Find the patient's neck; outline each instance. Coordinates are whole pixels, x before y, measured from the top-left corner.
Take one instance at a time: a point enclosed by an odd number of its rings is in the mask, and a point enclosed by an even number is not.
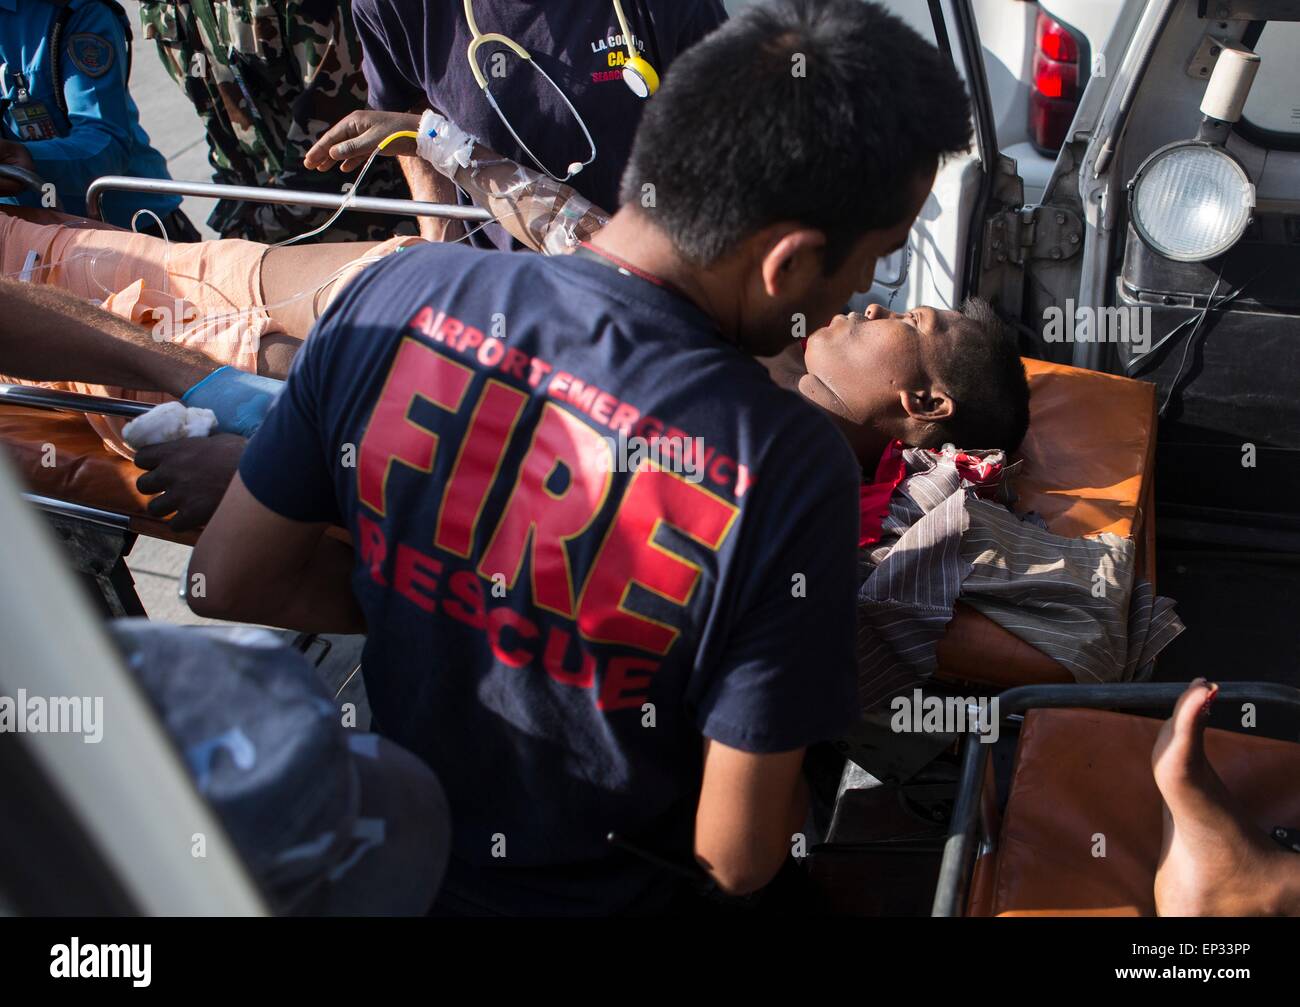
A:
[[[837,414],[828,411],[826,413],[845,436],[863,470],[864,478],[869,481],[873,478],[882,455],[893,439],[891,435],[873,426],[865,425],[848,420]]]
[[[804,359],[805,345],[795,344],[775,356],[758,358],[777,385],[802,397],[830,418],[847,439],[867,478],[873,476],[880,458],[894,436],[883,429],[880,417],[873,417],[864,422],[859,422],[848,415],[848,407],[836,398],[829,388],[808,373]]]

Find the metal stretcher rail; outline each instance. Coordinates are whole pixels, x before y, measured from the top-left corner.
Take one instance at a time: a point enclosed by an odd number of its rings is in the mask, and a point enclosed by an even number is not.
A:
[[[22,492],[22,499],[48,513],[62,516],[69,519],[84,521],[121,531],[129,531],[131,524],[129,516],[117,512],[62,500],[30,492]]]
[[[86,191],[87,216],[102,221],[101,202],[103,194],[108,191],[127,191],[204,197],[273,204],[297,205],[325,209],[339,209],[347,198],[344,194],[190,181],[137,178],[125,176],[104,176],[94,180]],[[373,213],[423,217],[434,217],[471,222],[486,222],[494,219],[490,211],[479,207],[374,197],[356,196],[348,204],[350,210]]]
[[[134,418],[150,411],[150,404],[103,396],[94,396],[40,387],[0,383],[0,402],[26,407],[80,413],[90,413]],[[131,524],[128,516],[99,508],[60,500],[24,491],[23,498],[43,510],[69,519],[86,521],[120,530],[127,530]]]
[[[93,396],[35,386],[0,383],[0,401],[20,406],[83,413],[91,413],[131,418],[140,416],[150,411],[154,405],[124,399],[102,396]]]
[[[138,533],[136,522],[141,517],[89,504],[79,503],[29,491],[22,494],[24,500],[44,513],[65,551],[74,573],[88,584],[104,615],[111,617],[145,616],[146,612],[135,589],[133,576],[125,561]],[[108,415],[131,418],[144,414],[152,408],[151,404],[110,397],[87,395],[41,387],[0,383],[0,404],[72,413]]]
[[[981,743],[979,733],[971,732],[964,736],[956,799],[943,855],[932,912],[935,917],[954,917],[963,915],[978,839],[980,801],[987,761],[987,746]],[[1120,709],[1170,711],[1187,687],[1187,683],[1114,683],[1098,685],[1067,684],[1022,686],[1006,690],[998,696],[999,714],[1003,719],[1041,708]],[[1257,682],[1220,683],[1219,700],[1274,703],[1300,711],[1300,690],[1275,683]]]

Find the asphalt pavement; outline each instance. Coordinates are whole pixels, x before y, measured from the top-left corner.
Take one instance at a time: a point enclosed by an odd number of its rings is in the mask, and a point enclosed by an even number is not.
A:
[[[212,182],[212,172],[208,159],[208,148],[201,123],[196,112],[179,87],[167,74],[152,43],[143,40],[136,6],[134,15],[136,36],[129,89],[139,109],[141,122],[153,145],[166,158],[171,175],[175,180]],[[215,204],[215,200],[186,196],[181,207],[206,237],[215,237],[205,220]]]

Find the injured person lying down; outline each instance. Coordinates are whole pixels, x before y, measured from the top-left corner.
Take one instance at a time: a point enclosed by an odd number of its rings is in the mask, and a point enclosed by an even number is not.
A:
[[[1132,540],[1111,533],[1076,540],[1052,534],[1033,514],[1024,519],[1013,512],[1015,464],[1008,457],[1023,439],[1029,424],[1029,387],[1013,341],[987,303],[973,299],[959,312],[920,308],[900,314],[874,304],[862,315],[844,316],[767,363],[776,383],[796,390],[828,412],[849,440],[865,473],[861,492],[859,688],[864,710],[871,710],[925,682],[937,669],[937,648],[959,600],[1064,666],[1079,682],[1122,681],[1147,677],[1157,654],[1183,630],[1171,600],[1156,596],[1150,584],[1137,575],[1137,552]]]
[[[102,302],[107,311],[146,330],[160,344],[140,358],[129,329],[88,317],[83,304],[45,299],[45,310],[77,313],[89,327],[111,329],[117,340],[61,354],[50,341],[22,348],[23,366],[14,363],[18,346],[0,355],[0,380],[49,382],[64,390],[157,403],[183,397],[186,405],[234,408],[243,398],[269,404],[275,387],[248,376],[281,379],[318,317],[365,268],[422,240],[403,236],[385,242],[279,246],[230,239],[183,246],[44,210],[0,214],[0,275]],[[949,442],[1015,449],[1028,422],[1023,371],[993,312],[985,306],[960,312],[922,309],[904,316],[871,308],[867,316],[842,317],[808,340],[810,373],[803,371],[802,342],[770,366],[774,379],[826,409],[848,438],[868,469],[891,440],[930,447]],[[601,230],[609,218],[570,189],[476,144],[458,157],[436,151],[431,160],[528,247],[545,254],[567,254]],[[109,448],[151,470],[139,482],[140,491],[157,495],[149,507],[158,518],[173,514],[177,531],[198,527],[210,516],[236,467],[245,435],[252,433],[258,411],[245,402],[242,422],[227,414],[214,437],[136,451],[123,437],[124,420],[105,416],[86,417]],[[100,357],[117,355],[117,365],[137,357],[163,373],[128,382],[107,381]],[[171,424],[184,430],[180,415]]]
[[[898,314],[874,304],[862,315],[842,316],[766,363],[774,381],[823,408],[846,435],[864,471],[861,549],[866,576],[859,595],[872,630],[860,650],[863,705],[871,706],[934,672],[935,648],[959,597],[1088,681],[1140,678],[1156,653],[1180,628],[1169,604],[1136,577],[1133,544],[1114,536],[1080,540],[1061,539],[1012,515],[1008,454],[1019,446],[1028,425],[1028,385],[1013,341],[989,306],[975,299],[958,311],[921,308]],[[103,301],[107,309],[161,337],[174,353],[145,355],[167,380],[115,384],[86,371],[68,373],[71,360],[85,368],[88,356],[44,349],[44,369],[17,371],[0,355],[0,370],[41,378],[81,378],[61,385],[72,390],[157,401],[183,396],[187,406],[217,406],[219,436],[146,447],[136,457],[152,513],[182,531],[206,523],[234,474],[248,434],[274,395],[274,385],[250,377],[281,378],[318,317],[361,271],[421,239],[294,248],[230,240],[182,247],[69,218],[45,226],[13,217],[0,218],[0,272]],[[548,254],[569,253],[603,229],[609,216],[560,183],[502,158],[445,122],[436,123],[446,149],[419,151],[530,249]],[[924,599],[902,599],[896,587],[927,562],[946,557],[952,568],[928,570],[937,593]],[[1071,576],[1033,579],[1025,554],[1049,548]],[[109,447],[129,457],[120,419],[90,417]],[[482,332],[423,328],[435,339],[462,345]],[[1049,587],[1058,594],[1032,607],[1022,594],[1029,585],[1040,600]],[[431,114],[400,123],[425,136]],[[961,447],[973,465],[958,466],[955,452],[934,453],[946,445]],[[905,640],[897,637],[902,624],[927,627]],[[1105,569],[1107,590],[1095,598],[1097,569]],[[177,431],[185,429],[183,415],[170,418]]]
[[[858,650],[863,707],[876,706],[935,673],[937,645],[959,599],[1054,659],[1083,682],[1142,678],[1157,652],[1181,630],[1170,604],[1136,576],[1135,546],[1118,536],[1065,540],[1012,514],[1008,453],[1018,448],[1028,426],[1028,385],[1013,341],[987,303],[972,299],[959,311],[924,308],[898,314],[875,304],[864,313],[842,316],[765,363],[774,381],[821,407],[844,433],[864,471],[861,518],[863,640]],[[7,214],[0,217],[0,271],[86,299],[100,297],[116,317],[88,309],[82,301],[46,301],[46,309],[80,314],[86,326],[76,349],[56,347],[73,334],[67,326],[40,342],[0,349],[0,372],[51,381],[68,390],[216,408],[219,435],[144,447],[134,458],[144,470],[137,487],[152,498],[149,511],[184,532],[209,520],[238,467],[246,441],[275,395],[290,363],[321,312],[367,267],[421,240],[274,248],[236,239],[182,247],[67,217],[45,225]],[[512,232],[539,251],[564,253],[602,228],[605,216],[550,180],[476,150],[490,165],[455,170]],[[110,448],[131,457],[120,418],[87,417]],[[1068,577],[1039,577],[1026,556],[1047,549]],[[427,333],[461,352],[481,331],[442,328]],[[935,592],[924,599],[902,597],[899,590],[924,567]],[[975,461],[973,468],[934,453],[948,444],[963,447]],[[56,292],[31,285],[23,295],[58,298]],[[1103,570],[1106,589],[1098,597],[1096,571]],[[942,559],[951,569],[925,566]]]
[[[179,247],[148,236],[84,226],[75,218],[56,224],[38,224],[10,215],[0,215],[0,258],[6,274],[33,253],[48,266],[29,277],[84,299],[105,291],[108,313],[41,287],[6,283],[4,288],[46,313],[59,312],[81,320],[82,330],[62,324],[35,348],[29,343],[0,347],[0,381],[28,384],[33,378],[66,390],[159,402],[184,397],[186,404],[217,406],[219,435],[136,450],[123,439],[123,419],[87,416],[108,446],[151,470],[139,480],[142,492],[162,494],[149,505],[158,518],[178,512],[177,531],[203,525],[216,507],[256,422],[233,420],[242,399],[259,399],[264,413],[273,384],[231,380],[227,387],[208,388],[227,373],[282,379],[315,318],[366,265],[421,239],[401,237],[390,242],[272,248],[236,239]],[[862,315],[843,316],[766,363],[774,381],[821,407],[843,432],[868,474],[891,442],[928,447],[955,443],[1016,448],[1028,423],[1028,392],[1023,366],[995,314],[983,302],[971,300],[962,312],[924,308],[901,315],[873,305]],[[465,344],[473,333],[436,334]],[[79,330],[79,342],[59,348]]]

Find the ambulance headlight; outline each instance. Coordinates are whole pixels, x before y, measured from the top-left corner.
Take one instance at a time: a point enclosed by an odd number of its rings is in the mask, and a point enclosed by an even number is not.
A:
[[[1216,257],[1236,245],[1250,224],[1255,203],[1255,188],[1237,160],[1220,147],[1197,141],[1182,141],[1157,150],[1142,164],[1130,185],[1130,209],[1132,222],[1143,241],[1160,255],[1176,261],[1197,262]]]

